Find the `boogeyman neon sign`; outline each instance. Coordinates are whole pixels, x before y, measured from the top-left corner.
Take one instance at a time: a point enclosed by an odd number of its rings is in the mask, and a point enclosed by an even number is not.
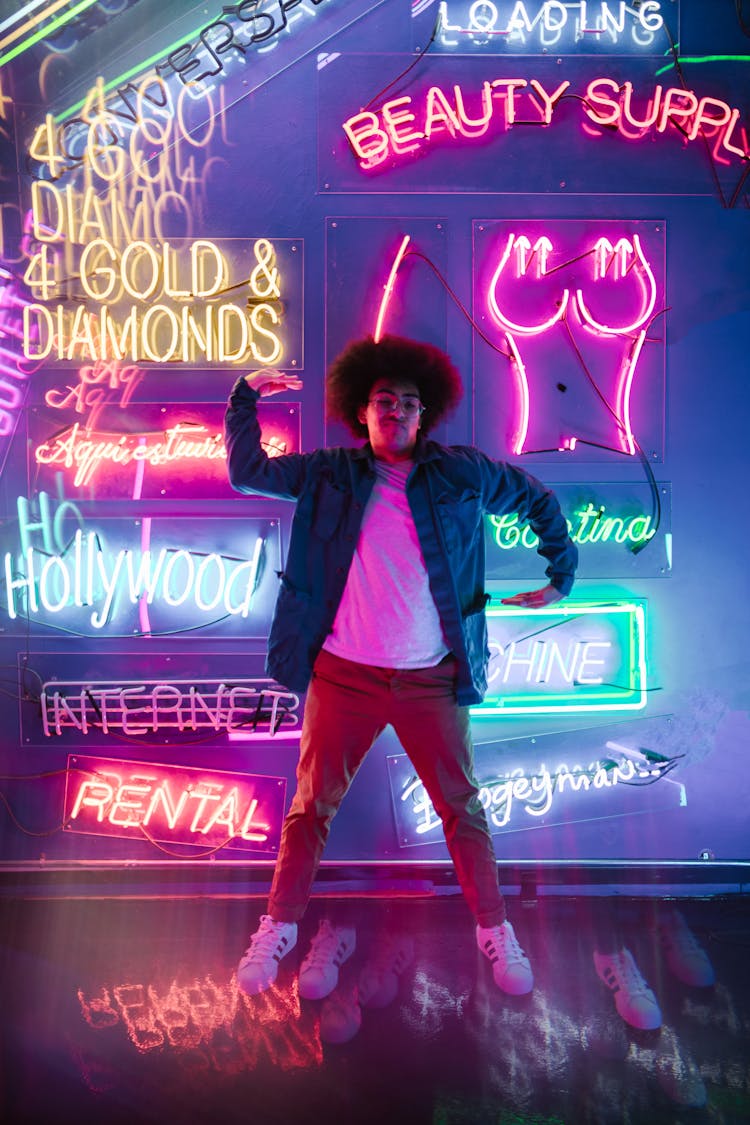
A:
[[[210,363],[267,365],[278,364],[285,358],[283,301],[287,299],[286,279],[277,263],[277,247],[266,237],[254,240],[251,259],[205,238],[178,245],[135,240],[121,250],[105,238],[94,237],[83,246],[66,246],[66,256],[75,258],[71,265],[55,247],[63,219],[52,214],[46,223],[35,218],[35,236],[42,245],[30,262],[24,277],[36,300],[23,309],[23,349],[27,359],[89,362],[104,361],[198,364]],[[58,188],[42,182],[34,184],[35,207],[61,208]],[[85,297],[85,302],[64,303],[65,287],[72,267]],[[301,296],[301,270],[297,260],[289,288]],[[233,299],[245,285],[245,308]]]

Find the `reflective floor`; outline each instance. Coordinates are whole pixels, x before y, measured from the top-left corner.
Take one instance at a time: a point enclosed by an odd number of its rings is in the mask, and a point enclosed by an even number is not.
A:
[[[750,899],[741,896],[679,901],[700,983],[678,980],[682,967],[659,939],[659,923],[672,916],[669,903],[652,900],[543,896],[530,907],[511,897],[508,908],[519,939],[534,963],[534,993],[513,999],[497,990],[489,963],[476,948],[471,920],[460,896],[374,898],[330,897],[314,900],[300,929],[299,945],[282,963],[276,986],[252,999],[237,990],[235,967],[264,906],[260,898],[150,897],[25,899],[7,894],[0,902],[2,1029],[0,1118],[4,1123],[237,1122],[271,1125],[300,1122],[519,1125],[733,1123],[750,1122]],[[357,948],[342,968],[337,990],[326,1001],[300,1001],[295,973],[323,916],[357,928]],[[661,1027],[639,1031],[625,1023],[594,967],[593,951],[629,948],[638,974],[651,987]]]

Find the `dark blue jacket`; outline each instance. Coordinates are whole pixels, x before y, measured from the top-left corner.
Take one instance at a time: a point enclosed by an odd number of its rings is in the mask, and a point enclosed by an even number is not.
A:
[[[322,449],[311,453],[268,457],[261,446],[256,407],[258,395],[242,378],[230,395],[225,424],[229,479],[237,491],[296,500],[289,548],[269,637],[267,670],[278,682],[297,692],[306,690],[314,662],[331,628],[340,602],[360,530],[364,509],[376,479],[371,447]],[[537,480],[516,466],[494,461],[473,447],[444,446],[420,437],[406,488],[434,599],[448,645],[458,661],[457,699],[463,705],[480,703],[486,690],[487,638],[483,515],[518,513],[521,522],[528,521],[540,540],[538,551],[548,562],[546,573],[551,583],[566,595],[572,587],[578,554],[555,496]]]

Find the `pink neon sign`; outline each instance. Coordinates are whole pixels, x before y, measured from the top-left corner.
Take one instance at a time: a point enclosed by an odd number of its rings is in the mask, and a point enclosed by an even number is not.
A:
[[[469,91],[457,82],[448,89],[435,84],[419,95],[403,95],[386,101],[379,110],[364,109],[348,117],[341,125],[352,151],[362,169],[368,171],[400,158],[424,154],[436,143],[479,140],[490,133],[505,133],[518,124],[551,126],[573,104],[579,107],[585,132],[616,128],[626,139],[642,138],[652,133],[663,134],[670,130],[688,144],[700,137],[716,137],[722,157],[748,158],[747,131],[739,124],[740,109],[717,97],[702,96],[689,89],[656,85],[642,107],[638,109],[633,84],[604,76],[592,78],[584,91],[573,91],[567,79],[551,89],[536,78],[491,78]],[[566,94],[566,110],[560,108]]]
[[[650,244],[645,244],[638,224],[603,224],[570,220],[558,224],[537,222],[480,224],[481,246],[475,268],[475,307],[485,312],[497,331],[498,348],[509,356],[513,407],[508,440],[512,454],[554,449],[573,451],[580,441],[634,456],[638,443],[633,420],[633,400],[640,370],[652,371],[647,351],[660,340],[651,327],[663,308],[663,265],[658,261],[661,242],[647,223]]]
[[[227,848],[271,852],[278,851],[286,783],[284,778],[229,773],[170,765],[119,761],[77,755],[69,758],[64,803],[64,822],[68,831],[101,836],[125,837],[133,841],[195,846],[207,851]]]

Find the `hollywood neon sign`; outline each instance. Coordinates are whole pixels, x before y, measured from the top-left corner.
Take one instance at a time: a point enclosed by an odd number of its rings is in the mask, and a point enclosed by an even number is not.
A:
[[[609,604],[570,601],[533,610],[491,602],[487,610],[489,640],[488,691],[483,703],[471,709],[476,718],[514,717],[523,714],[553,714],[642,710],[647,702],[645,603],[634,601]]]
[[[646,0],[634,7],[623,0],[610,1],[584,0],[563,3],[559,0],[546,0],[535,5],[527,2],[498,3],[487,0],[458,3],[454,0],[441,0],[439,7],[438,43],[443,47],[464,49],[491,46],[497,51],[502,46],[528,46],[535,42],[541,47],[560,47],[602,38],[613,47],[631,45],[637,48],[646,48],[652,45],[664,26],[662,4],[657,0]]]
[[[77,736],[100,735],[122,735],[132,738],[152,735],[158,732],[187,733],[199,731],[242,735],[244,740],[280,740],[300,737],[299,696],[268,679],[252,678],[232,680],[170,681],[50,681],[43,684],[40,702],[44,735],[51,738],[71,731]]]
[[[227,773],[166,765],[110,761],[105,759],[76,756],[69,758],[65,797],[64,822],[68,831],[184,845],[195,845],[212,849],[241,847],[265,851],[277,851],[283,812],[286,782],[284,778]]]
[[[586,764],[561,763],[551,769],[543,762],[531,771],[520,767],[480,782],[479,795],[492,829],[533,827],[535,822],[553,813],[559,815],[575,794],[588,794],[593,799],[604,798],[620,785],[650,784],[663,778],[673,767],[673,761],[647,762],[644,756],[630,753],[618,757],[598,758]],[[441,822],[419,778],[409,778],[398,797],[409,818],[409,831],[420,837],[441,830]]]
[[[78,528],[64,552],[51,554],[30,544],[20,557],[8,550],[3,558],[5,609],[10,619],[44,613],[51,617],[77,609],[93,609],[88,618],[89,625],[99,632],[110,623],[121,602],[140,605],[144,632],[150,631],[142,617],[147,607],[156,604],[184,612],[187,607],[212,622],[219,616],[247,618],[251,611],[258,581],[265,539],[257,535],[250,558],[230,558],[214,552],[201,553],[180,547],[162,547],[158,550],[125,548],[110,553],[103,545],[100,533],[95,530],[86,532]]]
[[[492,126],[496,132],[507,132],[516,125],[529,123],[550,126],[562,99],[572,87],[569,79],[550,90],[535,78],[495,78],[484,81],[479,88],[469,92],[457,83],[448,91],[434,84],[420,97],[405,95],[386,101],[379,110],[363,110],[346,119],[341,127],[361,168],[366,172],[398,157],[422,155],[436,142],[484,139]],[[744,127],[740,144],[736,143],[741,110],[720,99],[702,95],[686,88],[656,85],[644,107],[636,108],[632,83],[621,84],[609,77],[592,78],[582,95],[575,95],[576,104],[580,106],[586,127],[614,129],[631,138],[635,129],[639,138],[675,129],[686,144],[710,134],[720,136],[719,151],[746,160],[750,154]]]
[[[157,248],[140,239],[128,245],[122,253],[105,239],[93,239],[81,251],[78,267],[80,284],[89,301],[100,306],[96,315],[86,303],[72,310],[59,303],[51,307],[36,301],[23,308],[24,356],[39,361],[52,356],[59,360],[180,362],[202,362],[276,364],[284,352],[278,329],[282,321],[280,280],[274,245],[263,237],[252,244],[255,263],[247,281],[249,308],[221,298],[232,285],[230,263],[221,249],[210,240],[198,239],[179,249],[166,242]],[[59,261],[46,242],[30,261],[24,278],[36,296],[46,302],[56,292]]]

